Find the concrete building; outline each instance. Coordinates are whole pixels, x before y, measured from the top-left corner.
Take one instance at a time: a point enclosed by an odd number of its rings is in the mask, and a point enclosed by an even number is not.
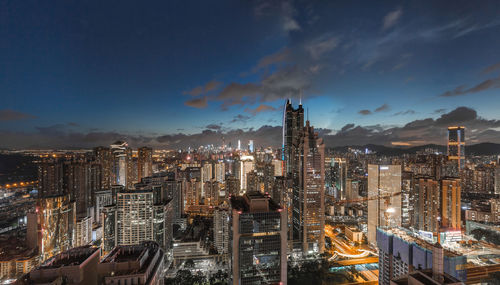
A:
[[[153,151],[152,148],[148,147],[142,147],[138,149],[137,158],[137,181],[141,181],[141,179],[145,177],[151,176],[153,175],[152,164],[153,161],[152,156]]]
[[[100,249],[87,246],[82,247],[76,247],[58,254],[47,260],[40,266],[36,268],[18,280],[18,284],[70,284],[93,285],[102,284],[98,282],[97,270],[100,257]]]
[[[314,130],[307,120],[301,140],[301,147],[303,155],[300,157],[302,174],[300,175],[301,179],[300,187],[293,188],[293,212],[292,216],[293,220],[293,238],[295,244],[300,244],[303,254],[315,252],[323,253],[325,246],[324,222],[325,218],[325,194],[324,171],[324,145],[323,141]]]
[[[287,216],[286,211],[267,196],[259,192],[248,193],[243,196],[234,196],[230,198],[231,210],[231,235],[230,239],[231,249],[231,262],[232,284],[287,284]]]
[[[401,226],[401,165],[378,165],[370,164],[368,167],[368,197],[380,197],[377,199],[368,200],[368,233],[367,238],[369,243],[374,244],[376,241],[376,228],[380,226]]]
[[[36,205],[36,219],[29,219],[28,229],[28,233],[31,243],[36,243],[42,261],[70,248],[73,246],[74,232],[73,232],[76,221],[76,216],[74,203],[70,202],[69,194],[68,195],[57,196],[42,198],[38,198]]]
[[[162,274],[164,269],[164,252],[158,244],[154,242],[141,242],[143,243],[132,245],[124,245],[115,247],[111,252],[107,254],[97,266],[98,284],[126,284],[149,285],[158,285],[163,284],[163,278]]]
[[[88,245],[92,240],[92,221],[91,217],[79,217],[81,218],[77,218],[75,228],[75,239],[74,246],[76,247]]]
[[[230,212],[228,208],[221,206],[214,211],[214,237],[215,245],[219,254],[227,254],[229,251],[229,229]]]
[[[417,218],[416,228],[420,230],[432,232],[436,233],[440,229],[461,230],[461,186],[460,179],[454,178],[446,178],[439,181],[429,178],[419,178],[415,180],[415,191],[418,192],[418,200],[415,215]]]
[[[241,156],[240,159],[239,175],[240,181],[240,190],[243,194],[246,191],[247,187],[247,177],[248,173],[254,170],[255,166],[254,161],[254,157],[252,156]]]
[[[376,237],[377,244],[379,251],[379,284],[384,285],[389,285],[391,280],[406,275],[415,270],[420,270],[431,269],[436,261],[432,259],[435,252],[435,245],[424,240],[405,229],[396,227],[388,228],[377,228]],[[461,281],[466,281],[466,269],[467,259],[464,255],[444,249],[442,253],[442,264],[443,272],[452,276]]]
[[[363,240],[363,232],[356,228],[346,226],[345,229],[345,236],[350,240],[354,242],[362,242]]]

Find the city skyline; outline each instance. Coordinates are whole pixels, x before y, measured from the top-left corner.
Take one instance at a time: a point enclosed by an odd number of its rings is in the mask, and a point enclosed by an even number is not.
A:
[[[5,45],[0,58],[5,65],[0,71],[0,91],[3,105],[0,109],[0,148],[55,148],[90,147],[124,139],[134,146],[148,145],[159,148],[172,148],[222,143],[222,137],[228,142],[255,140],[255,146],[277,146],[281,143],[282,111],[287,97],[296,106],[301,100],[306,109],[306,114],[324,139],[326,146],[361,145],[369,143],[391,146],[412,146],[430,143],[445,145],[446,128],[451,125],[465,125],[468,144],[491,142],[500,143],[500,121],[497,114],[500,61],[499,19],[500,4],[490,1],[479,6],[461,0],[450,7],[446,2],[429,2],[423,7],[420,2],[368,4],[361,11],[356,3],[304,3],[295,1],[257,2],[200,3],[196,5],[167,3],[143,7],[138,12],[132,3],[76,3],[51,7],[49,3],[31,3],[5,2],[2,9],[3,27],[0,32]],[[98,8],[102,13],[91,13]]]

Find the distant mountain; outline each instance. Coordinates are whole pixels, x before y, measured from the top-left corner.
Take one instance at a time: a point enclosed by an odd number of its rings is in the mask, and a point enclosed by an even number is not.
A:
[[[335,151],[343,152],[347,152],[349,148],[363,149],[368,149],[377,153],[381,155],[388,155],[390,156],[406,154],[414,154],[418,151],[421,151],[430,148],[437,149],[439,152],[446,153],[448,147],[441,145],[431,144],[423,145],[412,147],[392,147],[370,144],[359,146],[345,146],[329,148]],[[481,143],[473,145],[466,145],[465,151],[467,155],[495,155],[500,154],[500,144],[492,143]]]

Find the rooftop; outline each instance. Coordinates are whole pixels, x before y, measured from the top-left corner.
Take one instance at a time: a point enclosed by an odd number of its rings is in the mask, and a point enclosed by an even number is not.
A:
[[[65,266],[76,266],[81,264],[96,252],[100,250],[98,247],[86,246],[82,246],[80,247],[76,247],[61,253],[49,259],[42,264],[38,269],[46,269],[57,268]]]
[[[251,212],[258,212],[281,211],[282,207],[272,200],[269,195],[259,192],[255,191],[253,192],[248,192],[242,196],[234,196],[230,197],[230,203],[232,208],[246,213]]]
[[[379,228],[388,234],[392,234],[409,243],[413,242],[419,246],[428,250],[432,251],[434,244],[424,240],[415,233],[403,228],[392,227],[390,228]],[[459,256],[463,255],[448,248],[444,248],[444,255],[452,257]]]

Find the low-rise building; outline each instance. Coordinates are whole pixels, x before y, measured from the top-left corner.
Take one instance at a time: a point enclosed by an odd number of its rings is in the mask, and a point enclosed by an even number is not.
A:
[[[90,285],[99,284],[98,281],[97,268],[100,257],[100,249],[95,247],[85,246],[81,247],[76,247],[58,254],[48,259],[40,266],[31,271],[18,280],[18,284],[75,284]]]
[[[142,242],[141,244],[135,245],[125,245],[117,246],[109,253],[108,253],[98,265],[97,271],[99,284],[136,284],[140,285],[144,284],[151,285],[163,284],[162,276],[164,261],[164,252],[157,242]]]

